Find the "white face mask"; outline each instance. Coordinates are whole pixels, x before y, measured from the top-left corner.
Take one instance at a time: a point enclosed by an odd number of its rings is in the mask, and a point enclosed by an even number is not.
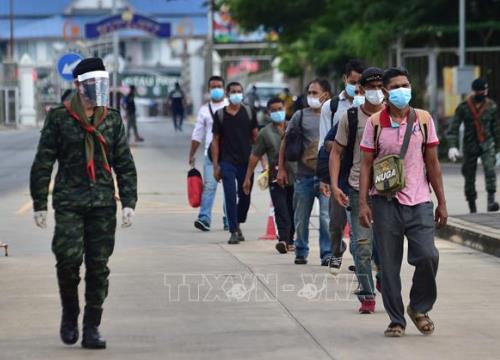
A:
[[[384,99],[384,95],[382,91],[383,90],[366,90],[365,93],[365,97],[367,101],[374,105],[381,105]]]
[[[322,104],[319,98],[311,97],[312,96],[307,96],[307,102],[310,107],[314,109],[316,109],[320,108]]]

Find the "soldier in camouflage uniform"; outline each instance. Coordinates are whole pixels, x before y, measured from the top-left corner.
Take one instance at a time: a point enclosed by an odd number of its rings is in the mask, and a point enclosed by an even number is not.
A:
[[[465,127],[463,143],[463,158],[462,173],[465,178],[465,195],[469,205],[470,213],[477,212],[476,203],[477,193],[475,187],[477,160],[480,156],[485,174],[486,188],[488,194],[487,201],[487,211],[499,211],[499,204],[495,202],[496,182],[495,164],[496,160],[496,153],[500,152],[500,124],[498,120],[497,107],[496,103],[487,97],[488,91],[488,85],[484,79],[475,79],[472,84],[472,94],[457,107],[454,118],[448,133],[449,149],[449,159],[455,162],[459,153],[458,148],[458,137],[460,125],[463,121]]]
[[[135,165],[128,145],[126,132],[119,112],[108,107],[109,78],[100,58],[84,59],[74,70],[76,93],[63,105],[53,108],[47,116],[42,130],[37,152],[31,171],[30,187],[37,227],[46,228],[47,200],[54,161],[59,162],[53,193],[53,206],[55,210],[55,230],[52,247],[57,263],[57,275],[62,306],[62,316],[60,334],[62,341],[68,345],[78,342],[78,316],[80,311],[78,298],[79,270],[84,258],[86,269],[85,280],[86,284],[85,295],[86,305],[84,310],[82,347],[101,350],[107,344],[98,331],[102,313],[102,306],[108,292],[108,260],[113,251],[115,239],[116,211],[115,189],[112,172],[116,175],[123,212],[123,227],[130,227],[137,199],[137,181]]]

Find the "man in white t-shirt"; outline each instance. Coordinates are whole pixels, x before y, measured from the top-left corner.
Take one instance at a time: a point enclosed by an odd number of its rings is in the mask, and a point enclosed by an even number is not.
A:
[[[204,157],[203,174],[204,182],[201,205],[198,219],[194,222],[194,226],[203,231],[209,231],[211,226],[211,215],[218,183],[213,176],[213,166],[208,154],[213,135],[212,130],[214,116],[217,111],[228,104],[224,90],[224,79],[219,76],[211,76],[208,82],[208,87],[210,95],[210,101],[202,106],[198,113],[196,123],[192,135],[191,146],[189,154],[189,164],[194,167],[195,163],[195,154],[200,144],[204,141]],[[224,214],[223,221],[225,231],[228,226],[226,217]],[[225,206],[223,206],[224,210],[225,214]]]

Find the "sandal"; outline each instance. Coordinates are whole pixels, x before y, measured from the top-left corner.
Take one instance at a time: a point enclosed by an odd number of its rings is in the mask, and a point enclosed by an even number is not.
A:
[[[384,332],[384,336],[389,337],[401,337],[403,336],[405,332],[405,328],[403,327],[399,324],[395,323],[391,323],[388,327]]]
[[[418,313],[413,311],[409,305],[407,308],[407,312],[409,316],[419,331],[424,335],[430,335],[434,332],[435,328],[433,321],[430,319],[427,313]]]

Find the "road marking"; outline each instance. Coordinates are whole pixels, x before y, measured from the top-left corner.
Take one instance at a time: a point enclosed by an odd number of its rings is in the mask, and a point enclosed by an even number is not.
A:
[[[18,215],[22,215],[26,214],[30,209],[31,211],[32,206],[32,202],[30,201],[28,201],[20,207],[16,212],[15,214]]]

